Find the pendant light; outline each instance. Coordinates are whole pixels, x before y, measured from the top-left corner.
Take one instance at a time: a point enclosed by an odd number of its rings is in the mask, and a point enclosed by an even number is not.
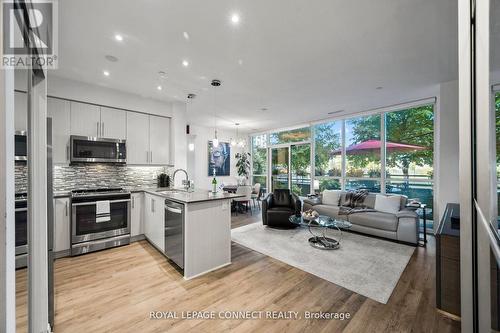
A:
[[[187,119],[189,115],[189,108],[190,101],[192,101],[195,97],[196,99],[196,94],[192,93],[189,93],[187,96],[188,102],[187,100],[186,107],[186,115]],[[193,142],[189,142],[188,145],[188,150],[190,151],[194,151],[195,147],[195,145]],[[192,139],[193,138],[189,139],[192,140]]]
[[[216,110],[216,94],[214,89],[214,137],[212,141],[213,148],[214,148],[218,147],[219,143],[219,141],[217,135],[217,126],[216,119],[217,121]],[[215,79],[211,81],[211,85],[215,88],[215,87],[219,87],[221,85],[221,81],[216,79]]]
[[[238,144],[238,129],[239,123],[235,123],[236,129],[236,138],[232,138],[230,139],[230,143],[231,147],[236,147]]]

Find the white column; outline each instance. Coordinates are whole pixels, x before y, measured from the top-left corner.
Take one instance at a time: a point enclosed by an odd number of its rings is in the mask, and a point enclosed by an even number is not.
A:
[[[43,332],[47,330],[48,322],[48,269],[47,226],[47,141],[46,137],[47,99],[46,94],[47,90],[46,79],[35,85],[29,75],[28,80],[28,197],[28,252],[29,310],[28,314],[29,332]]]
[[[471,118],[471,35],[470,31],[471,27],[471,0],[459,0],[458,5],[458,19],[459,47],[458,51],[459,69],[459,126],[460,130],[459,141],[459,148],[460,158],[459,173],[460,181],[459,185],[460,195],[460,251],[461,305],[461,328],[462,332],[473,332],[473,294],[472,239],[472,185],[471,181],[472,173]]]
[[[14,70],[1,70],[0,71],[0,166],[0,332],[15,332],[16,327],[15,306],[16,301],[15,296],[15,214],[14,195],[15,191],[14,178]],[[0,51],[2,48],[2,42],[0,39]],[[0,18],[2,14],[2,10],[0,5]]]

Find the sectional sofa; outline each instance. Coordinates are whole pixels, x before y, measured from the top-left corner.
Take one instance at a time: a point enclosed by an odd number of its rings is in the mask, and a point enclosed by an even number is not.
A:
[[[317,199],[305,199],[303,205],[303,211],[311,209],[316,211],[321,215],[326,215],[334,218],[346,220],[352,223],[352,231],[373,235],[416,245],[418,244],[419,234],[419,216],[415,211],[406,207],[408,200],[406,196],[400,195],[388,195],[372,193],[368,193],[361,202],[358,202],[356,207],[352,207],[352,202],[350,202],[350,198],[345,191],[325,190]]]

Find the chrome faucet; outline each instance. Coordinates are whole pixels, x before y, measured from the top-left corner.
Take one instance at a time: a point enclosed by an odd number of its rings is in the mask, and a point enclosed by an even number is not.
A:
[[[176,173],[180,171],[185,173],[186,179],[182,181],[183,188],[184,187],[188,191],[191,185],[187,171],[183,169],[176,169],[173,174],[172,178],[172,182],[174,185],[175,187],[175,179]]]

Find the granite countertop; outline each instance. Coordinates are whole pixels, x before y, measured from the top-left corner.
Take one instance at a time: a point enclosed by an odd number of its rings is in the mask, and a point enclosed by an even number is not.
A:
[[[216,195],[212,195],[209,191],[205,190],[196,190],[193,192],[187,192],[183,190],[179,189],[163,188],[143,188],[138,187],[134,188],[124,188],[133,193],[141,192],[145,192],[151,194],[163,197],[170,200],[182,203],[192,203],[209,201],[218,200],[225,200],[243,197],[245,196],[231,193],[217,193]],[[71,193],[70,191],[54,191],[54,198],[58,198],[69,197]]]
[[[188,192],[181,190],[156,188],[154,189],[143,189],[144,192],[155,195],[160,196],[173,201],[183,203],[185,204],[218,200],[225,200],[244,197],[244,195],[229,193],[218,193],[214,195],[210,192],[206,190],[196,190],[193,192]]]

